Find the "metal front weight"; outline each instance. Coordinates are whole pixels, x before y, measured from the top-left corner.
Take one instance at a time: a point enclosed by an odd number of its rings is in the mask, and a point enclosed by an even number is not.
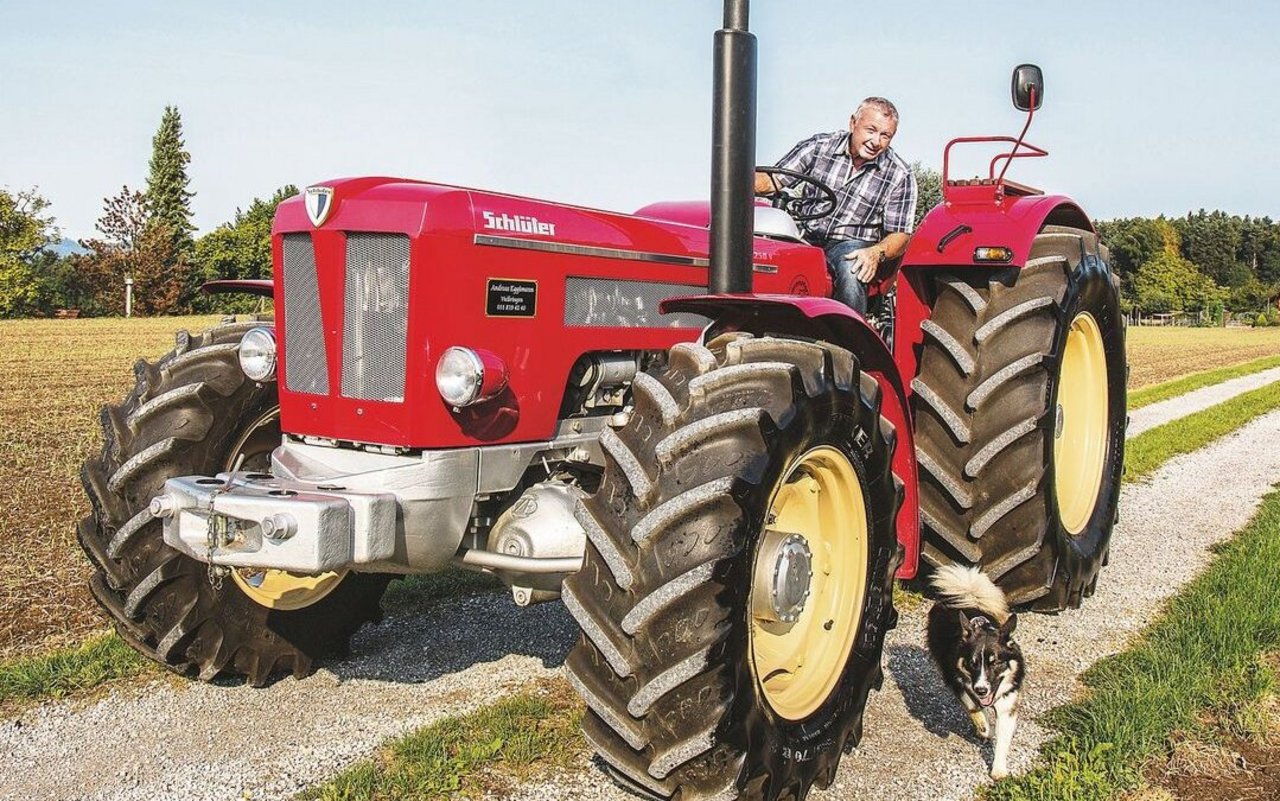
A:
[[[805,538],[799,534],[770,529],[765,532],[757,553],[752,595],[752,614],[759,620],[781,623],[793,623],[799,619],[811,591],[812,567],[812,553]]]

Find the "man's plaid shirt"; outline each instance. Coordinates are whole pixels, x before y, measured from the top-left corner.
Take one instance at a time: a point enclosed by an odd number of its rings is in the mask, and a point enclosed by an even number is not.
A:
[[[875,242],[892,232],[912,233],[917,197],[915,178],[908,166],[890,147],[856,170],[849,152],[849,131],[818,134],[797,144],[776,166],[811,176],[829,186],[836,194],[837,206],[832,214],[822,218],[800,223],[806,239],[820,246],[835,240],[856,239]],[[779,184],[785,187],[796,181],[776,175]],[[806,195],[818,196],[812,187],[805,189]]]

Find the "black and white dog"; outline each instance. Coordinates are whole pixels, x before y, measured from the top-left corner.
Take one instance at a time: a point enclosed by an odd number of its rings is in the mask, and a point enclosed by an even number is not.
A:
[[[1005,595],[980,569],[948,566],[937,569],[931,581],[940,599],[929,612],[927,636],[928,647],[946,682],[968,711],[979,736],[989,740],[991,730],[985,714],[986,708],[995,708],[995,731],[994,754],[990,775],[997,780],[1008,775],[1007,758],[1018,715],[1019,693],[1024,679],[1025,667],[1022,652],[1012,638],[1017,619],[1010,611]]]

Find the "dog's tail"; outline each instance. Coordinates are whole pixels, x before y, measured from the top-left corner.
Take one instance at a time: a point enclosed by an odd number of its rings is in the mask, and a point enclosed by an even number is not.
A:
[[[949,607],[977,609],[992,617],[998,625],[1003,625],[1011,615],[1007,600],[1001,590],[978,568],[949,565],[936,569],[930,582],[941,597],[944,604]]]

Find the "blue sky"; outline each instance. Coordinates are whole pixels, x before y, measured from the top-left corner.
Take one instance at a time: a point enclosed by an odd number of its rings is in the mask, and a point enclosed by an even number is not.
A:
[[[0,185],[13,190],[38,185],[68,237],[91,236],[104,196],[144,184],[152,137],[165,104],[177,104],[184,120],[197,227],[208,231],[275,187],[359,174],[395,175],[475,186],[624,211],[658,200],[706,197],[709,169],[711,39],[723,11],[719,0],[334,2],[106,3],[0,0]],[[1008,77],[1014,64],[1032,60],[1046,71],[1046,100],[1028,139],[1050,150],[1050,159],[1018,165],[1011,177],[1075,197],[1095,217],[1184,213],[1199,207],[1280,218],[1280,119],[1277,3],[879,3],[755,0],[751,26],[760,39],[759,163],[773,162],[797,140],[817,131],[841,128],[859,98],[880,93],[896,101],[903,116],[895,147],[905,158],[940,167],[942,147],[951,136],[1017,132],[1022,120],[1009,104]],[[971,174],[987,161],[976,155],[958,166]]]

